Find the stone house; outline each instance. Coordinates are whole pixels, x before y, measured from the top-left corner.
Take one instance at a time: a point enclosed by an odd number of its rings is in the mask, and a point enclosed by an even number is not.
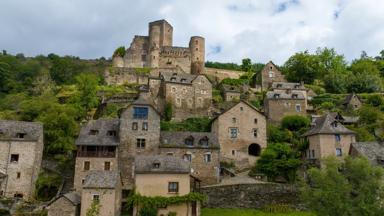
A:
[[[371,163],[374,166],[380,166],[384,167],[384,144],[380,142],[375,141],[373,142],[358,142],[352,143],[349,153],[352,157],[363,156],[367,158]]]
[[[355,132],[345,127],[340,121],[336,119],[336,115],[328,113],[317,119],[311,129],[301,136],[306,137],[309,142],[309,146],[305,154],[306,159],[311,161],[315,163],[316,165],[320,165],[319,160],[324,157],[330,156],[343,157],[347,155],[350,149],[351,144],[355,142]]]
[[[284,76],[279,70],[277,66],[271,61],[269,61],[264,67],[260,73],[256,76],[256,83],[261,86],[261,90],[263,91],[267,90],[271,87],[273,82],[286,82],[286,80]]]
[[[99,170],[95,171],[90,171],[87,175],[84,182],[81,194],[81,216],[86,216],[86,212],[91,206],[93,202],[99,203],[100,207],[100,215],[105,216],[116,216],[120,215],[121,209],[121,201],[122,203],[121,195],[122,191],[120,174],[116,171],[110,171]]]
[[[167,103],[171,104],[173,108],[173,119],[180,120],[195,116],[208,116],[211,105],[212,97],[212,85],[205,75],[193,75],[184,73],[168,72],[160,72],[159,77],[151,77],[149,81],[149,88],[152,96],[159,111],[162,112]]]
[[[177,158],[181,158],[190,163],[191,167],[191,174],[195,177],[201,180],[203,185],[212,184],[216,184],[219,182],[220,158],[219,154],[220,146],[217,138],[214,133],[206,132],[177,132],[161,131],[160,148],[160,154],[167,156],[173,156]]]
[[[225,84],[221,86],[222,93],[223,95],[224,101],[238,101],[240,100],[241,92],[240,88],[236,86],[225,85]]]
[[[359,96],[353,93],[349,94],[348,94],[344,99],[342,103],[345,109],[351,109],[356,110],[361,108],[362,104],[362,102]]]
[[[29,200],[33,198],[35,190],[35,184],[40,171],[44,144],[43,141],[43,127],[42,123],[34,122],[10,121],[4,120],[0,120],[0,196],[11,197],[17,197]]]
[[[305,91],[301,90],[297,90],[285,89],[287,90],[279,89],[275,89],[271,91],[268,91],[265,97],[264,102],[264,109],[268,120],[274,123],[280,122],[285,116],[290,115],[297,115],[306,116],[307,112],[306,113],[307,107],[307,101]]]
[[[48,212],[48,216],[64,216],[62,215],[69,216],[80,216],[80,209],[81,197],[75,192],[71,192],[59,196],[52,201],[50,203],[47,207]]]
[[[267,147],[266,122],[266,117],[257,109],[245,101],[241,101],[231,108],[224,112],[216,118],[214,120],[212,124],[212,131],[216,136],[220,144],[220,161],[234,161],[238,169],[244,169],[253,166],[255,162],[260,155],[262,150]]]
[[[98,120],[92,120],[82,127],[79,136],[76,141],[77,151],[75,166],[74,186],[77,192],[81,192],[85,179],[90,171],[118,171],[118,154],[119,140],[118,136],[119,130],[119,123],[118,119],[100,119]]]
[[[175,196],[181,196],[189,194],[193,189],[191,191],[191,181],[190,172],[191,168],[189,163],[180,158],[169,156],[140,156],[135,158],[135,165],[134,169],[135,173],[135,180],[136,192],[142,195],[151,197],[158,196],[170,197]],[[157,215],[168,215],[171,211],[179,215],[187,215],[196,216],[200,215],[200,204],[196,202],[184,203],[176,205],[169,205],[159,209]],[[138,215],[140,206],[135,206],[133,213],[134,216]]]

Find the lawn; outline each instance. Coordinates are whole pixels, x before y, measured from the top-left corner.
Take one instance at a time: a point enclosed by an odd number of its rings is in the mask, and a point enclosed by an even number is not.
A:
[[[204,208],[203,210],[202,208],[202,212],[201,216],[316,216],[312,213],[306,212],[301,212],[281,213],[267,213],[259,210],[247,209],[220,209]]]

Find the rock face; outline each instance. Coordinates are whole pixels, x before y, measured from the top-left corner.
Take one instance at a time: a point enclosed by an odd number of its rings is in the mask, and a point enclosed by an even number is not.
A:
[[[269,183],[260,183],[258,184],[248,184],[226,185],[213,186],[203,187],[201,190],[202,193],[208,196],[208,200],[205,204],[205,207],[212,208],[261,208],[267,205],[276,204],[286,204],[294,206],[299,204],[298,194],[297,187],[290,185],[275,184]]]

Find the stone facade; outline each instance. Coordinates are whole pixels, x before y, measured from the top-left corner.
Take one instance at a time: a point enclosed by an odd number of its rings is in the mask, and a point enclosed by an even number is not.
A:
[[[115,67],[111,67],[113,68],[107,68],[104,73],[104,77],[105,81],[108,85],[116,85],[133,84],[146,85],[148,82],[148,76],[150,72],[149,68],[147,72],[141,72],[137,69],[133,68]]]
[[[264,90],[268,90],[271,87],[273,82],[286,82],[286,80],[284,76],[278,69],[276,65],[271,61],[269,61],[264,67],[261,72],[256,78],[257,79],[256,83],[260,83],[258,84],[261,85],[261,90],[266,91]]]
[[[362,104],[362,102],[359,96],[353,93],[346,96],[342,104],[347,109],[357,110],[361,108]]]
[[[221,160],[228,160],[235,161],[238,169],[241,170],[253,166],[255,162],[260,155],[261,151],[267,146],[266,123],[266,119],[263,114],[251,105],[241,100],[240,102],[216,118],[212,124],[212,131],[218,139],[220,144],[220,152]]]
[[[40,123],[32,122],[10,121],[0,121],[0,175],[4,175],[0,183],[0,193],[6,197],[21,197],[28,200],[33,198],[35,189],[35,185],[41,166],[43,150],[43,125]]]
[[[48,216],[64,216],[62,215],[69,216],[80,216],[80,199],[81,199],[79,195],[73,192],[71,193],[65,194],[60,196],[50,203],[47,208],[48,212]]]
[[[222,85],[221,89],[223,97],[225,101],[238,101],[240,100],[241,92],[240,88],[235,86],[223,85]]]

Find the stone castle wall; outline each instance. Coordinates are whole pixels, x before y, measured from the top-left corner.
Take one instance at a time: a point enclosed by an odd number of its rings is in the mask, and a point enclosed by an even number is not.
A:
[[[219,82],[226,78],[237,79],[239,79],[241,75],[243,75],[245,72],[240,71],[228,70],[212,68],[205,67],[203,74],[205,74],[209,76],[213,76],[216,77],[218,82]]]

